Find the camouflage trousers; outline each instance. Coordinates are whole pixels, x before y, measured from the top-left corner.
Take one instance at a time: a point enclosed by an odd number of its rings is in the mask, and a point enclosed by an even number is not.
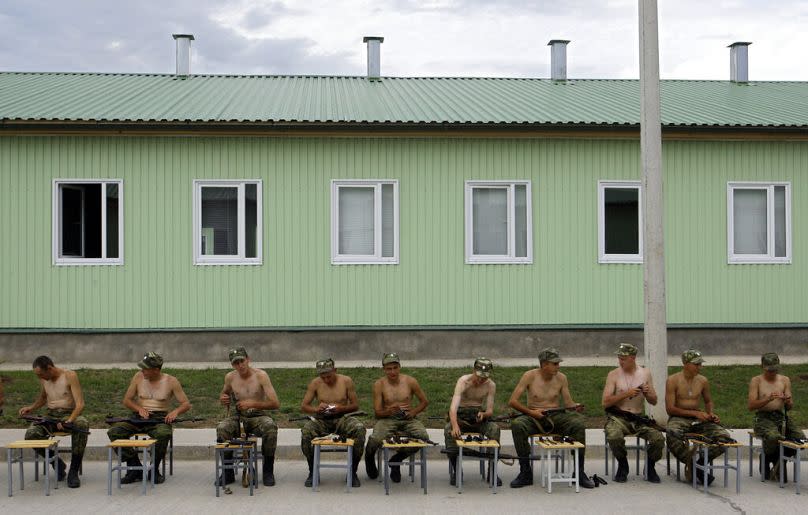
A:
[[[779,445],[778,441],[785,438],[804,438],[804,434],[794,426],[790,418],[787,422],[784,435],[783,430],[784,417],[782,411],[758,411],[755,416],[754,431],[761,439],[763,443],[763,453],[771,460],[776,460],[779,456]]]
[[[171,425],[163,423],[145,426],[136,426],[127,422],[120,422],[114,424],[107,432],[110,442],[119,439],[129,439],[134,435],[139,433],[146,434],[151,438],[156,440],[154,457],[155,463],[159,464],[165,457],[169,441],[172,435],[173,429]],[[138,453],[136,449],[130,448],[122,448],[117,450],[121,453],[121,459],[125,461],[134,460],[138,458]],[[157,418],[163,418],[168,412],[152,412],[151,416]],[[131,417],[138,417],[137,413],[133,413]]]
[[[685,433],[697,433],[705,436],[709,438],[730,437],[728,431],[719,425],[711,422],[699,422],[697,418],[681,417],[670,417],[668,421],[666,430],[667,436],[667,444],[670,451],[678,460],[685,463],[691,459],[691,456]],[[719,446],[710,446],[708,452],[708,459],[711,461],[724,453],[724,449]]]
[[[375,455],[378,449],[382,447],[385,439],[394,434],[401,434],[413,438],[428,440],[429,436],[423,424],[418,419],[402,419],[384,418],[378,420],[374,426],[372,434],[367,440],[367,446],[365,452],[366,460]],[[417,452],[419,448],[412,448],[402,452],[408,456]]]
[[[76,431],[71,431],[71,455],[83,456],[87,444],[88,434]],[[53,428],[46,425],[33,425],[26,430],[25,439],[27,440],[48,439],[51,435]],[[52,418],[63,419],[67,418],[72,412],[72,410],[60,409],[48,409],[47,416]],[[89,430],[89,423],[85,417],[79,415],[74,422],[74,426],[79,429]],[[44,455],[44,452],[40,453]]]
[[[366,430],[361,421],[353,417],[348,416],[344,416],[339,418],[326,420],[320,419],[308,420],[303,427],[301,433],[301,449],[308,462],[312,462],[314,454],[311,441],[315,438],[333,433],[354,440],[354,444],[352,450],[354,464],[360,463],[365,445]]]
[[[624,437],[636,435],[645,440],[647,444],[648,461],[654,463],[661,459],[665,444],[665,438],[662,432],[647,425],[642,423],[629,421],[622,417],[612,415],[608,415],[605,427],[605,434],[607,442],[616,459],[621,460],[626,459],[627,455],[626,447]]]
[[[264,459],[274,457],[277,445],[277,438],[278,428],[273,419],[260,410],[248,410],[240,416],[244,424],[245,432],[249,435],[260,437],[262,441],[261,448]],[[240,436],[240,430],[237,416],[232,416],[223,420],[218,424],[216,429],[217,435],[217,441],[223,442]]]
[[[529,434],[549,433],[568,436],[585,445],[586,441],[584,416],[576,412],[561,412],[550,415],[538,420],[526,415],[519,416],[511,422],[512,435],[517,455],[521,457],[526,457],[530,455]]]
[[[458,422],[461,432],[466,433],[478,433],[489,439],[500,441],[500,428],[496,423],[486,420],[479,422],[476,419],[476,415],[481,410],[477,407],[459,407],[457,413]],[[458,454],[459,450],[454,438],[451,433],[452,429],[451,423],[447,423],[444,430],[445,445],[448,457],[452,457]]]

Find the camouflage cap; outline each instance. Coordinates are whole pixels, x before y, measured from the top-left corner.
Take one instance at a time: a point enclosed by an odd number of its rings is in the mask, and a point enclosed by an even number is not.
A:
[[[392,363],[396,363],[400,364],[400,359],[397,353],[388,353],[383,356],[382,364],[383,366]]]
[[[682,363],[685,364],[689,363],[698,364],[703,364],[704,360],[700,351],[694,349],[690,349],[683,352],[682,357]]]
[[[474,373],[478,376],[484,378],[490,377],[493,370],[493,364],[491,360],[487,358],[483,357],[478,357],[474,363]]]
[[[638,348],[634,345],[629,343],[620,343],[617,352],[616,350],[616,355],[621,356],[636,356],[638,352]]]
[[[327,359],[322,359],[316,362],[315,366],[318,374],[322,374],[331,372],[335,370],[334,360],[330,358],[325,358]]]
[[[147,352],[138,364],[138,367],[142,369],[161,368],[163,364],[163,358],[158,354],[154,352]]]
[[[231,364],[238,360],[247,359],[248,357],[247,350],[243,347],[233,349],[229,350],[228,355],[228,359],[230,360]]]
[[[558,350],[554,348],[546,348],[539,352],[538,358],[540,363],[545,361],[555,363],[559,363],[563,361]]]
[[[780,368],[780,361],[779,357],[776,353],[770,352],[762,355],[761,359],[761,363],[765,370],[770,371],[778,371]]]

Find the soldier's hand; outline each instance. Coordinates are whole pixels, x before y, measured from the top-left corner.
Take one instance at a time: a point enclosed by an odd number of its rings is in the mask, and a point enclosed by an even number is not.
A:
[[[717,424],[720,424],[720,419],[718,415],[711,413],[710,416],[710,421]]]
[[[451,434],[453,438],[458,439],[461,437],[461,431],[459,427],[460,426],[454,425],[453,424]]]
[[[643,391],[642,387],[637,387],[629,389],[627,392],[628,399],[632,399],[638,395],[639,395],[644,392]]]
[[[530,410],[530,414],[533,418],[540,419],[544,418],[545,414],[544,410],[540,409],[532,409],[534,410]]]
[[[703,422],[707,422],[712,421],[712,415],[709,414],[705,412],[704,412],[699,411],[696,417],[699,421]]]
[[[149,411],[142,407],[139,407],[137,411],[139,416],[144,419],[146,419],[150,417],[150,415]]]
[[[486,416],[484,412],[477,412],[476,417],[476,419],[478,423],[483,421],[484,419],[485,421]]]
[[[173,423],[177,417],[177,413],[172,411],[165,416],[165,421],[168,425],[169,424]]]
[[[25,415],[31,412],[32,411],[30,407],[29,406],[25,406],[25,407],[20,408],[19,413],[20,416]]]
[[[584,410],[584,405],[579,403],[574,406],[574,410],[579,413],[583,412]]]
[[[229,395],[224,393],[220,395],[219,399],[221,404],[225,406],[230,406],[231,400]]]
[[[253,401],[247,400],[241,400],[236,403],[236,405],[238,409],[243,411],[244,410],[251,409],[254,405]]]

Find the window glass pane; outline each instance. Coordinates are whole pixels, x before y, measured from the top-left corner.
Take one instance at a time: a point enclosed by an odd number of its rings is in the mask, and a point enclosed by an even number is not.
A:
[[[238,255],[238,246],[237,187],[219,187],[203,186],[201,190],[201,222],[202,227],[201,242],[201,255]]]
[[[478,255],[508,255],[507,198],[507,188],[473,188],[472,193],[473,254]]]
[[[338,252],[342,255],[374,255],[374,187],[339,187],[338,192]]]
[[[515,257],[527,257],[527,206],[526,185],[515,185],[515,235],[516,239],[515,244]]]
[[[82,188],[71,185],[60,185],[61,201],[61,247],[60,256],[65,257],[83,257],[83,204],[84,192]]]
[[[119,258],[119,184],[106,184],[105,193],[106,191],[106,232],[107,258]]]
[[[774,186],[774,210],[775,232],[775,257],[786,257],[786,240],[787,236],[786,229],[786,201],[785,186]]]
[[[394,188],[393,184],[382,184],[382,257],[394,257]]]
[[[767,254],[767,191],[763,189],[734,189],[733,194],[733,237],[735,254],[750,254],[754,255]]]
[[[245,258],[253,258],[257,257],[258,234],[257,233],[258,212],[257,199],[257,184],[245,184]]]
[[[639,254],[639,190],[635,188],[604,188],[604,210],[605,254]]]

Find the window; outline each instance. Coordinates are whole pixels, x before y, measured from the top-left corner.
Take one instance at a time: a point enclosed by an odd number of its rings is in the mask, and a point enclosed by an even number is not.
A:
[[[332,182],[332,264],[399,264],[399,235],[398,180],[339,180]]]
[[[465,181],[465,192],[466,263],[532,263],[532,227],[530,181]]]
[[[196,180],[194,186],[194,264],[262,264],[262,184],[261,180],[242,181],[220,180]]]
[[[728,263],[791,263],[790,190],[790,183],[728,183],[727,197],[728,239]]]
[[[122,191],[123,185],[121,180],[64,180],[58,179],[53,182],[52,232],[53,264],[63,265],[123,264],[123,210]]]
[[[642,201],[640,181],[598,181],[598,228],[599,232],[598,249],[598,262],[603,263],[642,263],[643,256],[642,237]]]

